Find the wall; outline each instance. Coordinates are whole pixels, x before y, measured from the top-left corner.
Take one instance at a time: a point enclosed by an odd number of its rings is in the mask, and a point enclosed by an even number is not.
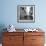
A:
[[[31,27],[29,28],[34,27],[41,27],[46,28],[46,7],[45,3],[46,5],[46,0],[34,0],[36,1],[32,0],[1,0],[0,3],[1,1],[0,5],[1,3],[1,8],[0,21],[0,26],[2,24],[6,26],[10,24],[12,24],[17,28],[28,28]],[[32,5],[35,4],[35,23],[17,23],[17,5],[22,5],[20,4],[24,5],[24,4],[28,5]]]

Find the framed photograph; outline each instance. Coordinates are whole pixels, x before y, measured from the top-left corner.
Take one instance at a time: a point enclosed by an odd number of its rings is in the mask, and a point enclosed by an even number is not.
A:
[[[32,23],[35,22],[35,5],[18,5],[17,8],[17,22],[21,22],[24,23],[22,22],[26,23],[30,23],[28,22]]]

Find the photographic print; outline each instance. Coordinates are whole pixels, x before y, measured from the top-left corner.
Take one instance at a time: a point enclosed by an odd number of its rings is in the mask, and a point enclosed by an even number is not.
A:
[[[35,5],[18,5],[17,8],[17,22],[25,22],[23,23],[28,22],[26,23],[31,22],[33,22],[31,23],[35,22]]]

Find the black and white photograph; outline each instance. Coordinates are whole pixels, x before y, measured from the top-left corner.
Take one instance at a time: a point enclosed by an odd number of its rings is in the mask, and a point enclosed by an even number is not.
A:
[[[17,8],[17,21],[20,22],[35,22],[35,5],[18,5]]]

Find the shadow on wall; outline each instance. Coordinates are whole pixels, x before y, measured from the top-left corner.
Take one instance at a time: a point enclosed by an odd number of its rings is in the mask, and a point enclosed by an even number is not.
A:
[[[2,43],[2,36],[4,35],[1,33],[7,31],[3,29],[6,28],[4,24],[0,24],[0,43]]]

